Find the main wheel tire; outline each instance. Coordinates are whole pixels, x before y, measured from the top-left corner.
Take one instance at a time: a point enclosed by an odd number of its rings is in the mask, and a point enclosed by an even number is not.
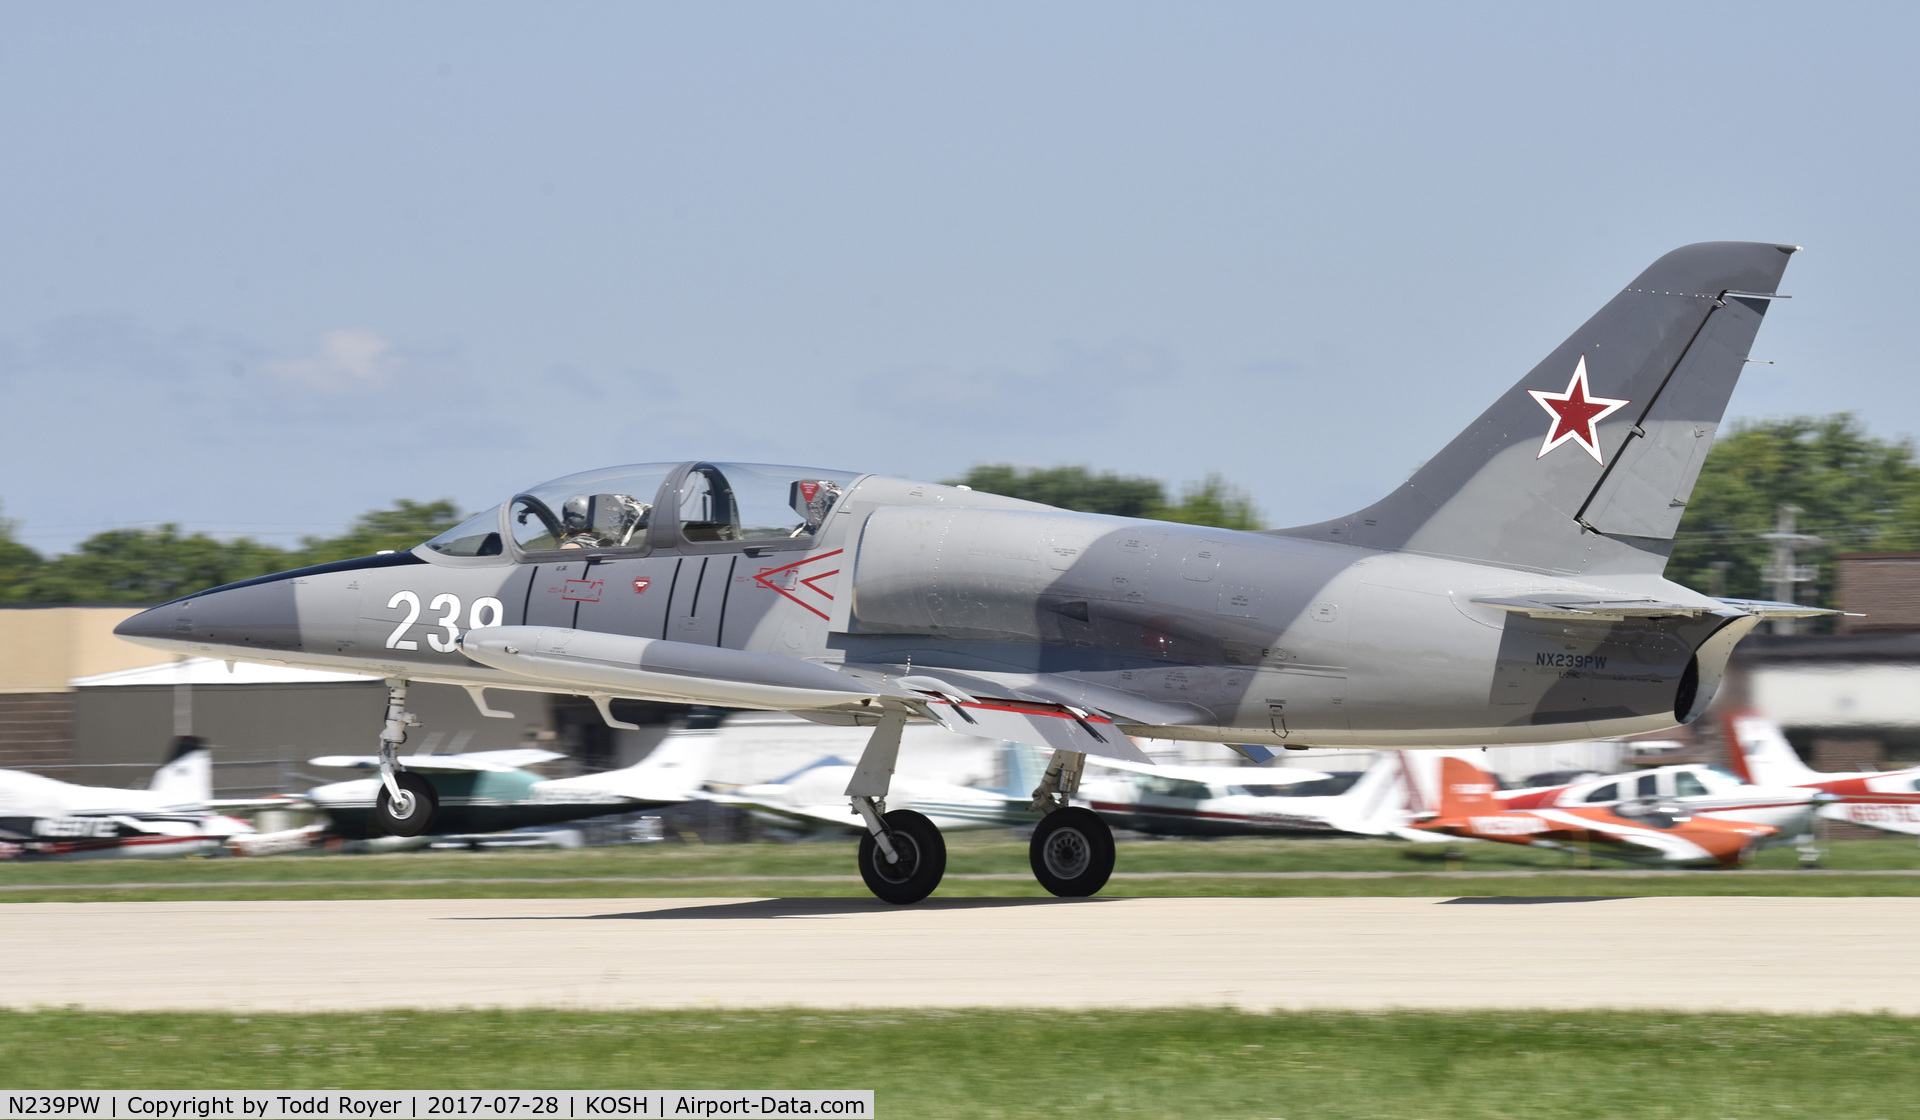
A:
[[[875,896],[886,902],[898,905],[912,904],[924,899],[936,889],[944,875],[947,858],[943,835],[924,814],[904,809],[886,813],[882,818],[890,840],[900,858],[898,862],[890,862],[871,833],[864,833],[860,839],[858,861],[862,878]]]
[[[1048,814],[1036,829],[1030,843],[1030,865],[1038,882],[1053,895],[1064,897],[1086,897],[1097,893],[1107,882],[1114,868],[1116,855],[1111,829],[1096,813],[1084,807],[1067,807]]]
[[[437,791],[423,775],[403,770],[395,775],[395,782],[406,797],[404,806],[406,813],[398,812],[383,781],[377,797],[374,816],[376,825],[386,834],[407,837],[417,836],[427,831],[437,813],[438,802]]]

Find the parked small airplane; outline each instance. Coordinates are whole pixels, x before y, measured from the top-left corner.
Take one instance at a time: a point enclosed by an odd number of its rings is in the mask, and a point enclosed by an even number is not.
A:
[[[0,769],[0,858],[141,858],[217,854],[231,838],[254,832],[247,822],[212,812],[211,755],[196,738],[176,738],[172,757],[154,775],[146,790],[77,785],[22,771]]]
[[[1573,808],[1604,807],[1658,800],[1676,802],[1694,817],[1765,824],[1777,829],[1781,839],[1789,840],[1810,834],[1814,812],[1833,798],[1817,789],[1787,785],[1755,785],[1710,765],[1682,764],[1624,774],[1597,776],[1555,787],[1496,791],[1492,796],[1509,809]]]
[[[1242,767],[1154,767],[1103,760],[1097,765],[1123,771],[1122,775],[1089,777],[1081,783],[1080,797],[1111,825],[1152,834],[1189,835],[1250,835],[1285,833],[1344,833],[1385,836],[1408,823],[1407,790],[1396,752],[1381,752],[1367,770],[1329,773],[1309,770]]]
[[[1776,786],[1794,786],[1831,795],[1827,803],[1817,810],[1818,816],[1910,835],[1920,834],[1920,767],[1889,771],[1831,773],[1816,771],[1806,766],[1776,723],[1754,711],[1733,711],[1724,716],[1729,763],[1750,781]]]
[[[1778,832],[1768,825],[1691,816],[1679,803],[1658,797],[1626,801],[1605,807],[1513,809],[1493,796],[1498,787],[1492,777],[1461,757],[1441,758],[1439,804],[1433,818],[1413,824],[1412,829],[1475,839],[1565,850],[1575,843],[1592,841],[1623,855],[1650,853],[1665,862],[1686,863],[1712,862],[1727,868],[1745,862],[1760,843]]]
[[[641,761],[626,768],[561,779],[545,779],[520,767],[564,757],[556,752],[531,748],[444,755],[410,755],[402,759],[410,772],[423,775],[432,784],[439,807],[431,834],[493,833],[682,803],[696,797],[710,762],[712,731],[686,730],[670,735]],[[314,842],[334,836],[354,840],[385,836],[375,820],[382,782],[376,776],[322,785],[302,798],[327,814],[331,824]],[[327,756],[311,760],[315,766],[377,771],[378,756]]]
[[[1446,747],[1550,743],[1635,734],[1694,720],[1713,697],[1735,644],[1763,618],[1829,613],[1812,607],[1712,598],[1662,578],[1683,509],[1794,246],[1723,241],[1682,247],[1656,260],[1391,495],[1344,518],[1252,533],[1074,512],[971,490],[855,472],[707,461],[610,467],[537,484],[413,550],[310,567],[194,594],[127,619],[116,633],[171,652],[374,673],[390,681],[375,818],[387,832],[417,835],[433,826],[436,788],[395,754],[409,727],[408,681],[463,685],[487,715],[486,688],[584,694],[612,725],[614,697],[776,710],[874,730],[844,794],[865,823],[858,864],[871,890],[896,904],[924,899],[945,873],[944,841],[923,813],[886,807],[904,723],[929,720],[957,732],[1054,748],[1036,803],[1050,811],[1035,830],[1030,853],[1036,876],[1054,894],[1087,895],[1113,871],[1111,834],[1093,811],[1070,804],[1088,755],[1147,763],[1133,736],[1235,743],[1257,762],[1279,746]]]
[[[960,785],[927,779],[895,776],[889,799],[895,806],[920,812],[943,831],[1032,826],[1040,822],[1040,812],[1033,808],[1034,790],[1045,772],[1045,752],[1025,744],[1003,743],[1000,768],[1006,785],[994,787]],[[775,780],[724,790],[711,790],[701,796],[716,803],[739,806],[776,821],[827,826],[852,832],[864,831],[865,824],[847,802],[844,792],[857,767],[838,756],[829,756]]]

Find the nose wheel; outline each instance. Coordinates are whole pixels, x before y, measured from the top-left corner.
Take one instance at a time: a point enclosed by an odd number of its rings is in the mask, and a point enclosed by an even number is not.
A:
[[[1064,897],[1086,897],[1097,893],[1107,882],[1114,868],[1116,853],[1111,830],[1095,812],[1082,807],[1068,807],[1049,813],[1035,830],[1030,845],[1030,866],[1038,882],[1053,895]]]
[[[375,815],[378,828],[390,835],[409,837],[420,835],[427,830],[437,810],[437,792],[426,778],[416,772],[400,771],[393,775],[394,784],[399,788],[399,798],[394,798],[383,783],[376,800]]]
[[[944,875],[947,857],[944,839],[936,826],[925,816],[915,811],[902,809],[886,812],[881,818],[892,859],[873,833],[862,834],[857,861],[863,880],[875,896],[888,903],[903,905],[919,902],[933,892]]]

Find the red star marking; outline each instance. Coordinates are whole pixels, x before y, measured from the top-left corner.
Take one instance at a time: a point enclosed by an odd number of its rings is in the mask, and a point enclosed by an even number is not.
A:
[[[1631,402],[1626,399],[1605,398],[1591,395],[1587,383],[1587,373],[1583,354],[1579,361],[1565,392],[1557,394],[1538,390],[1527,391],[1554,420],[1536,458],[1541,458],[1569,439],[1577,443],[1598,462],[1605,463],[1598,445],[1597,423]]]
[[[823,619],[829,619],[828,615],[812,604],[796,596],[791,589],[805,588],[828,601],[834,600],[834,595],[818,586],[818,582],[841,572],[839,567],[802,578],[797,570],[805,565],[828,559],[841,554],[843,550],[836,550],[779,567],[761,570],[754,575],[754,581],[810,611]]]

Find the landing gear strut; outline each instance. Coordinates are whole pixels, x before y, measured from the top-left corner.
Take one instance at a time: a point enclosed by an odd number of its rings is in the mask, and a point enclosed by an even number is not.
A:
[[[427,830],[437,810],[437,793],[427,778],[403,769],[396,756],[396,748],[406,741],[408,727],[418,726],[418,718],[406,710],[407,681],[389,680],[386,720],[380,736],[379,762],[382,787],[377,797],[374,815],[375,823],[385,833],[398,836],[417,836]]]
[[[1060,750],[1054,753],[1039,787],[1035,789],[1031,809],[1047,813],[1030,841],[1030,866],[1038,882],[1054,896],[1083,897],[1094,895],[1106,884],[1114,868],[1116,855],[1111,829],[1093,810],[1069,805],[1069,798],[1078,788],[1085,762],[1085,753]]]
[[[895,766],[905,714],[888,711],[875,728],[845,792],[869,831],[860,840],[858,863],[863,880],[878,899],[901,906],[921,901],[936,889],[944,875],[947,851],[938,828],[926,816],[911,810],[886,811],[885,800]]]

